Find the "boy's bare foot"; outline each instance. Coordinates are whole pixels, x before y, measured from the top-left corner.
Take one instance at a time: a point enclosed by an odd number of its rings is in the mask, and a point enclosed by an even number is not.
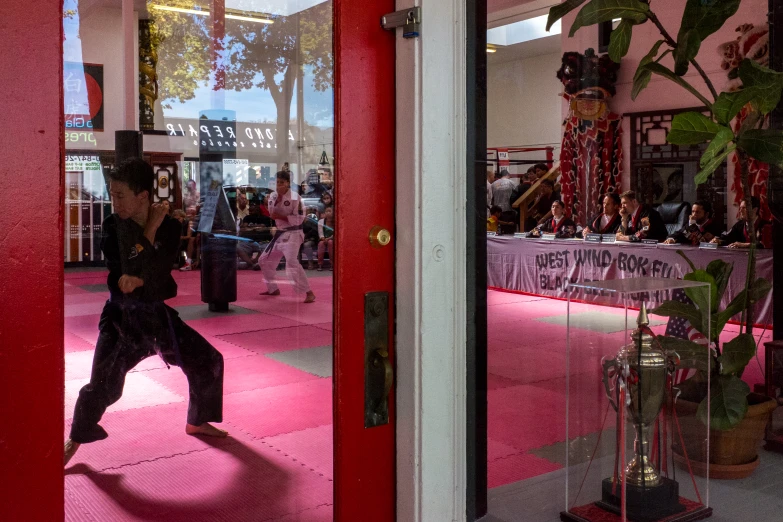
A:
[[[80,443],[75,442],[70,439],[66,439],[64,447],[64,466],[66,466],[74,455],[80,446]]]
[[[276,290],[271,292],[269,291],[262,292],[258,295],[265,295],[276,296],[280,295],[280,290],[278,289]]]
[[[304,302],[305,303],[310,303],[314,302],[316,298],[315,294],[311,291],[308,291],[307,294],[306,298]]]
[[[228,436],[228,432],[224,430],[215,427],[208,423],[204,423],[198,426],[189,424],[186,424],[185,432],[189,435],[202,435],[216,437],[220,438],[224,438]]]

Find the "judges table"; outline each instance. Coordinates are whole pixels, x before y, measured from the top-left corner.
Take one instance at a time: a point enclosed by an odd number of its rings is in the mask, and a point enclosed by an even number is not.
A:
[[[566,298],[566,282],[602,281],[609,279],[644,277],[681,278],[691,270],[687,263],[676,251],[682,249],[697,268],[705,268],[713,259],[721,259],[735,265],[721,305],[725,306],[744,289],[748,251],[724,248],[708,249],[678,245],[655,245],[623,242],[611,243],[588,243],[578,239],[545,240],[506,236],[488,236],[488,287],[516,291],[548,297]],[[757,249],[756,275],[772,282],[773,276],[772,251]],[[772,297],[771,292],[755,308],[754,323],[772,325]],[[658,296],[637,296],[639,302],[629,304],[637,307],[642,299],[648,304],[658,304]],[[600,301],[604,302],[612,296],[602,296]],[[588,302],[591,296],[585,296]]]

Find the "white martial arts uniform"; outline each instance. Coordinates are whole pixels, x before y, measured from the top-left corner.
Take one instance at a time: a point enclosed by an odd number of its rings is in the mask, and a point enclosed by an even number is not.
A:
[[[273,242],[272,246],[262,253],[260,262],[264,279],[267,285],[268,292],[274,292],[279,289],[275,282],[276,268],[283,256],[286,260],[286,273],[288,277],[294,284],[295,292],[310,292],[310,287],[306,274],[298,259],[298,254],[304,239],[304,233],[301,228],[289,230],[293,227],[301,227],[306,217],[300,196],[289,189],[282,197],[276,191],[270,194],[268,200],[268,207],[270,211],[274,208],[277,213],[283,213],[286,217],[275,219],[276,226],[279,234]]]

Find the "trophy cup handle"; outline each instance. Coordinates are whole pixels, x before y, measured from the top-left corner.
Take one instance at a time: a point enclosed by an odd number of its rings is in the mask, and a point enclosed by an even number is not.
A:
[[[610,374],[614,369],[616,371],[618,367],[618,363],[617,359],[611,359],[602,361],[602,366],[603,382],[605,389],[606,395],[610,403],[616,412],[618,410],[618,406],[612,396],[609,380],[611,379]]]

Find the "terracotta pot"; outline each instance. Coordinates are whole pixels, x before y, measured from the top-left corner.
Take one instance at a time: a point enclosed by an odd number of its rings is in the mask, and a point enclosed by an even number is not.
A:
[[[758,394],[752,393],[748,395],[749,407],[745,418],[733,429],[729,431],[710,430],[709,440],[710,464],[710,478],[742,478],[750,475],[758,465],[758,446],[764,438],[766,427],[772,412],[778,405],[774,399]],[[676,409],[682,432],[682,436],[693,473],[702,476],[706,474],[706,458],[707,446],[705,425],[695,416],[699,404],[680,399],[677,403]],[[673,450],[677,456],[684,456],[680,442],[675,434]],[[682,457],[677,461],[685,466],[685,461]]]

